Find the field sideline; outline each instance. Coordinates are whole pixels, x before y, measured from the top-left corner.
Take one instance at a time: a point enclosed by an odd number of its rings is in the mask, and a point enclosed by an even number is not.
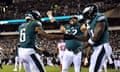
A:
[[[15,72],[13,70],[14,66],[12,65],[4,65],[2,71],[0,68],[0,72]],[[46,66],[45,69],[46,67],[46,72],[60,72],[60,71],[59,67],[54,67]],[[88,72],[88,68],[82,68],[81,72]],[[69,70],[69,72],[74,72],[74,68],[72,67],[70,67]],[[116,71],[112,69],[108,69],[108,72],[116,72]],[[25,72],[23,68],[21,72]]]

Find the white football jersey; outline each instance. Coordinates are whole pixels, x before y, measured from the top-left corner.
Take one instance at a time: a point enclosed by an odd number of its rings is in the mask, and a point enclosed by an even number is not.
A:
[[[58,43],[59,55],[63,54],[65,50],[66,47],[65,42],[60,42],[62,43]]]

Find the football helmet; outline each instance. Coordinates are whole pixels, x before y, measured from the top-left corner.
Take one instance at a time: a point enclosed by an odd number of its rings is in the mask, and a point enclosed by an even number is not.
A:
[[[69,22],[71,26],[77,24],[78,20],[78,17],[75,15],[71,17]]]
[[[27,11],[25,15],[25,19],[31,19],[34,20],[32,19],[39,20],[40,20],[41,16],[40,12],[36,10],[31,10]]]
[[[84,17],[84,18],[91,19],[99,12],[98,7],[97,5],[89,4],[91,5],[87,5],[84,9],[82,13],[83,13]]]

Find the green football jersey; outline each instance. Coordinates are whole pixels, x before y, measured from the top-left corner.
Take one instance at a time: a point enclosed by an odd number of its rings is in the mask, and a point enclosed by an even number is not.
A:
[[[98,13],[94,19],[90,22],[90,25],[89,34],[91,37],[94,36],[94,32],[93,32],[97,23],[97,22],[104,21],[105,23],[105,29],[102,35],[98,41],[97,41],[95,45],[97,45],[109,42],[109,37],[108,24],[107,18],[103,15],[105,14],[99,13]]]
[[[71,26],[69,25],[71,24],[68,24],[64,25],[66,32],[66,34],[70,34],[78,36],[83,35],[83,31],[82,33],[80,29],[81,25],[82,24],[78,24]],[[82,47],[81,42],[81,41],[73,39],[71,40],[65,40],[67,50],[68,49],[70,49],[74,50],[78,48],[82,48],[81,45]]]
[[[40,22],[36,20],[34,20],[28,23],[23,24],[19,26],[19,36],[20,46],[23,48],[34,48],[35,47],[35,43],[37,32],[35,32],[35,28],[38,27],[42,26]]]

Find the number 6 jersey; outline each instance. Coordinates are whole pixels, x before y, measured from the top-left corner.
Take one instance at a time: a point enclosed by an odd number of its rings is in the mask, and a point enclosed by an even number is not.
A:
[[[30,23],[25,23],[21,25],[20,24],[18,31],[19,29],[19,41],[22,48],[34,48],[35,46],[35,41],[37,33],[36,31],[35,33],[35,28],[37,27],[41,27],[42,25],[39,21],[35,20],[33,21],[28,22]]]

